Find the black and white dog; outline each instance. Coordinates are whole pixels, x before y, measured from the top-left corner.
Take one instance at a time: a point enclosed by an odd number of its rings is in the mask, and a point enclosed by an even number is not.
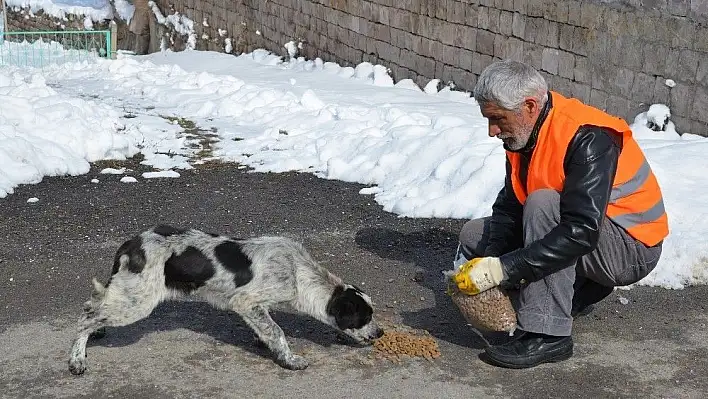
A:
[[[78,335],[73,343],[68,368],[74,374],[82,374],[86,368],[86,346],[88,338],[93,332],[106,326],[125,326],[147,317],[160,302],[193,294],[220,309],[227,309],[238,313],[275,355],[277,364],[289,369],[300,370],[309,366],[306,359],[291,352],[284,333],[268,314],[269,306],[287,302],[295,309],[340,330],[360,343],[370,343],[384,334],[374,319],[371,299],[359,289],[347,284],[318,264],[299,243],[284,237],[259,237],[240,240],[192,229],[182,230],[161,224],[143,232],[127,241],[117,250],[109,282],[103,285],[94,278],[91,299],[84,304],[84,310],[78,321]]]

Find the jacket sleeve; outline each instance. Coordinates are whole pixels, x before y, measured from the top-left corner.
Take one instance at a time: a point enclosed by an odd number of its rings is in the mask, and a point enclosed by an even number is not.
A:
[[[581,128],[569,145],[564,162],[565,182],[560,197],[560,223],[549,232],[545,237],[522,248],[515,250],[500,257],[507,279],[504,284],[516,285],[525,280],[529,282],[539,280],[550,274],[575,264],[578,258],[590,252],[596,248],[599,239],[600,227],[605,216],[617,167],[621,146],[621,135],[594,126]]]
[[[492,207],[492,214],[489,229],[489,240],[483,256],[492,256],[497,257],[513,249],[521,246],[522,230],[522,219],[523,207],[514,194],[511,182],[511,166],[508,158],[506,161],[506,174],[505,183],[498,195]]]

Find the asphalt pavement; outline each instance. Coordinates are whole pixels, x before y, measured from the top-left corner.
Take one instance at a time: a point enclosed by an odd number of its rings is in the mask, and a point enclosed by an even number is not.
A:
[[[120,176],[98,174],[103,164],[94,166],[86,176],[46,177],[41,183],[19,187],[0,204],[0,398],[251,398],[332,397],[373,398],[533,397],[580,398],[700,398],[708,396],[708,286],[677,290],[643,287],[615,291],[590,315],[576,320],[574,328],[575,353],[571,360],[524,370],[501,369],[487,364],[479,357],[485,342],[467,326],[445,293],[440,271],[449,267],[463,220],[403,218],[384,211],[370,196],[359,194],[361,185],[321,179],[309,174],[252,173],[233,164],[214,164],[183,172],[180,178],[142,179],[138,172],[149,170],[135,162],[128,162],[138,183],[120,183]],[[116,248],[131,235],[156,223],[199,228],[238,237],[279,233],[301,240],[321,264],[367,291],[376,303],[377,316],[390,328],[430,334],[440,346],[441,355],[438,359],[405,358],[398,362],[375,358],[370,347],[357,347],[340,340],[331,328],[283,309],[274,312],[274,318],[283,328],[294,350],[310,359],[310,368],[297,372],[280,369],[236,314],[213,309],[201,302],[170,302],[159,306],[149,318],[129,326],[108,328],[105,338],[88,341],[88,369],[82,377],[69,374],[66,362],[81,306],[91,292],[90,278],[107,279]]]

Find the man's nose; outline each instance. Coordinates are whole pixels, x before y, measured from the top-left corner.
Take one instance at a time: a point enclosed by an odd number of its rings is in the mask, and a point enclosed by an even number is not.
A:
[[[498,126],[490,124],[488,129],[488,133],[489,137],[494,137],[498,135],[501,131]]]

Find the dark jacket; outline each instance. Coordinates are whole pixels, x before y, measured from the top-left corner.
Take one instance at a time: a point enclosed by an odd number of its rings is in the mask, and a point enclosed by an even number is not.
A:
[[[620,135],[610,130],[594,126],[582,126],[570,143],[564,159],[565,184],[560,196],[561,210],[561,222],[543,238],[524,247],[523,243],[522,223],[523,207],[514,194],[511,181],[511,166],[507,158],[505,183],[493,206],[489,243],[484,256],[499,256],[507,277],[502,285],[512,286],[541,279],[550,274],[575,264],[578,258],[594,250],[598,242],[600,230],[608,204],[622,144]],[[522,159],[520,172],[521,180],[525,181],[529,161],[534,150],[539,130],[553,105],[550,92],[549,98],[540,115],[530,139],[525,148],[521,149]]]

